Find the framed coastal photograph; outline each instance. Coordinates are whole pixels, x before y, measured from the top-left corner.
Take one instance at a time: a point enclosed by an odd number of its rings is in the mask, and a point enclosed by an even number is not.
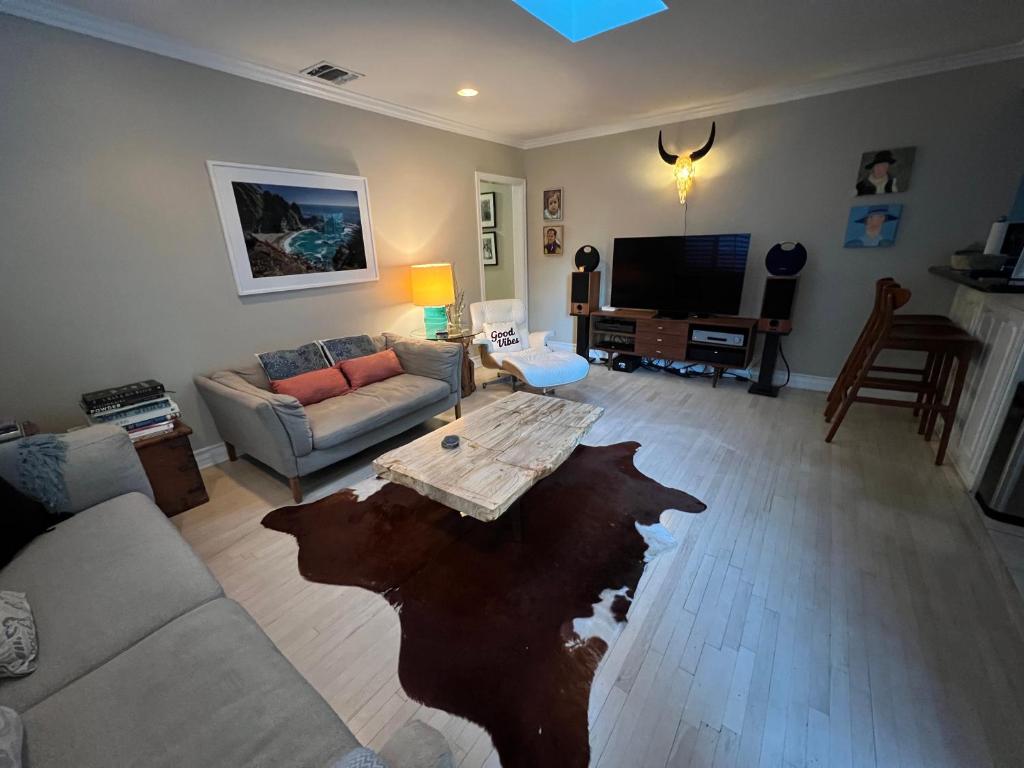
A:
[[[486,192],[480,193],[481,228],[491,228],[496,227],[496,212],[495,191]]]
[[[856,196],[867,196],[881,194],[893,194],[907,191],[910,186],[911,175],[916,149],[914,146],[865,152],[861,157],[855,189]]]
[[[546,221],[561,221],[563,218],[563,203],[564,197],[562,188],[543,190],[543,219]]]
[[[902,204],[888,204],[886,205],[858,206],[851,208],[844,240],[844,247],[851,248],[887,247],[895,244],[898,229],[902,214]]]
[[[543,251],[545,255],[562,255],[563,251],[563,225],[545,225],[543,228]]]
[[[484,266],[496,266],[498,263],[498,249],[495,232],[491,231],[482,233],[482,262]]]
[[[229,256],[239,295],[286,291],[378,280],[378,271],[370,215],[368,185],[365,177],[209,161],[208,167]]]

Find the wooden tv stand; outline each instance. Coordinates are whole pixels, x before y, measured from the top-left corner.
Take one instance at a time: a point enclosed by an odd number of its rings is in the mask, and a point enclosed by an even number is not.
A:
[[[689,364],[703,364],[715,368],[714,386],[726,369],[746,369],[752,360],[756,338],[758,320],[754,318],[720,316],[704,318],[670,319],[657,317],[656,310],[622,309],[613,311],[595,311],[590,316],[590,330],[591,348],[607,353],[610,369],[617,354],[630,355]],[[690,341],[692,329],[744,334],[745,341],[744,347],[731,347]]]

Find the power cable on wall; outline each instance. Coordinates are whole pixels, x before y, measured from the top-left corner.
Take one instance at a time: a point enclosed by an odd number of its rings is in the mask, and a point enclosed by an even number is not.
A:
[[[789,385],[791,376],[791,371],[790,366],[784,352],[781,338],[780,337],[778,347],[779,353],[786,367],[787,374],[785,382],[780,387],[780,389]]]

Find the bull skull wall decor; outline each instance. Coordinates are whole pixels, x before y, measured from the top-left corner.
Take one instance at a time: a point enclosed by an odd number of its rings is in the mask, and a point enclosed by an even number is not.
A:
[[[669,153],[665,148],[662,141],[662,134],[659,130],[658,144],[659,152],[663,160],[670,165],[674,166],[673,174],[677,185],[680,203],[685,205],[687,196],[693,183],[696,171],[695,163],[709,152],[714,142],[715,136],[715,123],[713,122],[708,140],[702,147],[686,155]]]

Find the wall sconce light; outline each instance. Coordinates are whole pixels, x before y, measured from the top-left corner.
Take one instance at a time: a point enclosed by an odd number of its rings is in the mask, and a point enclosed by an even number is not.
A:
[[[696,162],[705,156],[710,150],[714,142],[716,129],[715,123],[713,122],[708,140],[702,147],[686,155],[671,154],[664,148],[661,131],[659,131],[658,146],[660,155],[665,162],[673,166],[673,176],[676,182],[680,203],[685,206],[688,193],[692,187],[696,174]]]

